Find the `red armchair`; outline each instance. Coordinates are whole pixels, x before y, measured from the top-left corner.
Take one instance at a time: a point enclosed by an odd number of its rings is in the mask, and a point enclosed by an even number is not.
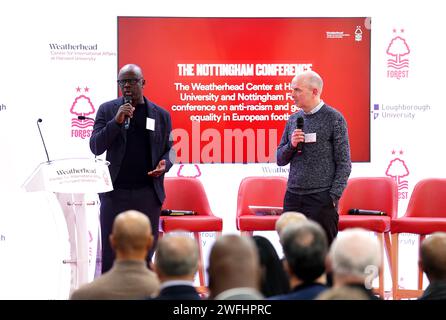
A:
[[[393,285],[393,293],[394,299],[409,298],[419,297],[423,292],[423,271],[419,267],[418,274],[418,286],[417,290],[399,289],[398,261],[399,233],[410,233],[419,235],[420,245],[426,235],[439,231],[446,232],[446,179],[432,178],[419,181],[415,186],[410,198],[406,212],[403,217],[393,220],[391,224],[393,271],[392,275]]]
[[[168,232],[176,230],[182,230],[192,232],[198,244],[201,264],[199,271],[200,286],[205,286],[204,273],[205,275],[202,251],[200,232],[217,232],[217,236],[221,233],[223,222],[221,218],[214,216],[210,208],[206,193],[201,181],[195,178],[177,177],[166,177],[164,182],[166,197],[162,207],[163,209],[180,210],[187,210],[194,211],[198,214],[190,216],[160,216],[160,232]]]
[[[360,177],[349,179],[347,186],[339,202],[339,230],[341,231],[350,228],[362,228],[374,232],[377,236],[381,246],[381,267],[379,273],[379,285],[376,290],[381,297],[385,299],[384,292],[384,252],[385,252],[392,273],[391,245],[390,236],[391,220],[397,218],[398,206],[398,191],[396,182],[392,178],[384,177]],[[369,210],[384,211],[387,215],[385,216],[355,215],[349,215],[348,211],[353,208]]]
[[[275,224],[278,218],[278,215],[256,216],[249,208],[250,205],[257,206],[283,207],[283,202],[287,186],[287,178],[279,176],[268,176],[266,177],[246,177],[241,181],[238,192],[236,219],[237,229],[241,231],[244,234],[252,235],[254,231],[275,230]]]

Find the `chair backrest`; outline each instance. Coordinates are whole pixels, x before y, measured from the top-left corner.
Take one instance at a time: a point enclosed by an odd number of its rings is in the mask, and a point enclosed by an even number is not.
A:
[[[246,177],[241,181],[238,192],[237,207],[237,217],[244,215],[251,215],[255,214],[249,209],[249,205],[258,206],[282,207],[287,186],[287,178],[280,176],[269,176],[265,177]]]
[[[396,182],[391,177],[356,177],[354,178],[350,178],[339,202],[339,209],[338,211],[340,215],[347,215],[350,209],[354,209],[375,210],[384,212],[393,219],[397,218],[398,210],[398,190]]]
[[[162,207],[163,209],[180,210],[189,210],[197,212],[198,215],[213,215],[209,205],[208,199],[204,188],[200,180],[195,178],[181,177],[165,177],[164,182],[166,197]]]
[[[417,217],[446,218],[446,179],[434,178],[430,178],[428,179],[420,180],[415,186],[411,195],[405,216],[410,217]]]

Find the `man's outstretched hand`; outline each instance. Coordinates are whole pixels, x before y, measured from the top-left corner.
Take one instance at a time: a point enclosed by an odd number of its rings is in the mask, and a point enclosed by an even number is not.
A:
[[[155,169],[149,172],[148,173],[149,176],[154,177],[158,177],[162,175],[165,171],[166,167],[166,159],[165,161],[164,159],[160,161]]]

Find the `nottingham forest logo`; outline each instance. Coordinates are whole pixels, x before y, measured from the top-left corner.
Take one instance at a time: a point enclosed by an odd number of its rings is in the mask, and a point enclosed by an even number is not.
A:
[[[387,48],[386,52],[388,56],[387,65],[388,68],[387,73],[387,78],[394,78],[398,79],[404,78],[408,78],[409,66],[409,60],[408,56],[411,52],[405,38],[401,36],[396,36],[392,38]],[[397,30],[393,28],[393,33],[396,34]],[[404,29],[400,29],[401,33],[404,33]]]
[[[71,105],[70,112],[74,116],[71,120],[71,137],[76,138],[80,138],[84,139],[90,137],[92,132],[92,128],[94,124],[94,120],[90,117],[88,117],[96,111],[91,100],[87,95],[91,89],[87,87],[82,88],[78,86],[76,90],[77,95]]]
[[[409,170],[404,160],[401,159],[404,153],[402,149],[398,152],[392,149],[392,156],[394,157],[389,163],[385,174],[395,180],[398,186],[398,199],[408,199],[408,189],[409,183],[405,178],[410,174]]]
[[[201,174],[202,174],[199,166],[195,164],[193,165],[191,164],[187,165],[181,164],[179,167],[177,174],[178,177],[184,177],[197,178],[201,176]]]

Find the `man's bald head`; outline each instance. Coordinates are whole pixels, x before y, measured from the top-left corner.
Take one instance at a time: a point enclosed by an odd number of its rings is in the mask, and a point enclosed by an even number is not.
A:
[[[120,70],[118,74],[118,81],[119,85],[122,95],[130,98],[135,106],[138,104],[144,104],[143,89],[146,83],[144,79],[142,69],[138,65],[134,64],[128,64],[123,66]]]
[[[332,265],[333,271],[335,277],[355,277],[359,279],[365,279],[370,275],[366,272],[370,267],[374,267],[378,270],[381,265],[381,248],[378,241],[374,238],[370,237],[366,230],[359,228],[353,228],[343,231],[342,235],[337,237],[331,245],[329,255],[329,259]]]
[[[312,71],[307,71],[300,73],[293,78],[290,85],[292,92],[292,97],[295,103],[298,107],[302,108],[304,112],[309,112],[319,104],[321,100],[320,99],[322,92],[323,87],[323,83],[322,79],[316,72]]]
[[[446,280],[446,233],[442,232],[438,232],[433,234],[429,237],[424,240],[421,245],[420,256],[420,262],[425,273],[430,281],[442,281]]]
[[[131,73],[135,75],[139,78],[143,78],[143,74],[142,70],[138,65],[134,64],[125,64],[120,70],[118,74],[118,80],[123,74],[127,74]]]
[[[175,232],[166,234],[162,237],[158,243],[155,259],[155,268],[161,280],[189,278],[193,280],[199,264],[199,249],[195,240],[182,233]]]
[[[114,221],[112,234],[110,236],[110,240],[115,251],[129,252],[145,250],[153,244],[153,237],[149,218],[141,212],[134,210],[130,210],[122,213],[117,216]]]
[[[258,289],[260,284],[260,267],[258,253],[255,244],[251,238],[234,235],[225,235],[216,240],[211,250],[209,265],[210,288],[212,297],[224,291],[232,288],[247,287]]]
[[[290,225],[291,224],[298,224],[302,222],[307,221],[307,217],[303,214],[299,212],[293,211],[288,211],[281,214],[276,222],[275,227],[275,229],[279,236],[280,237],[282,232],[286,226]]]
[[[302,72],[295,76],[295,79],[298,80],[302,81],[305,86],[310,89],[318,89],[319,95],[321,95],[323,87],[323,81],[320,75],[314,71],[310,70],[308,71]]]

